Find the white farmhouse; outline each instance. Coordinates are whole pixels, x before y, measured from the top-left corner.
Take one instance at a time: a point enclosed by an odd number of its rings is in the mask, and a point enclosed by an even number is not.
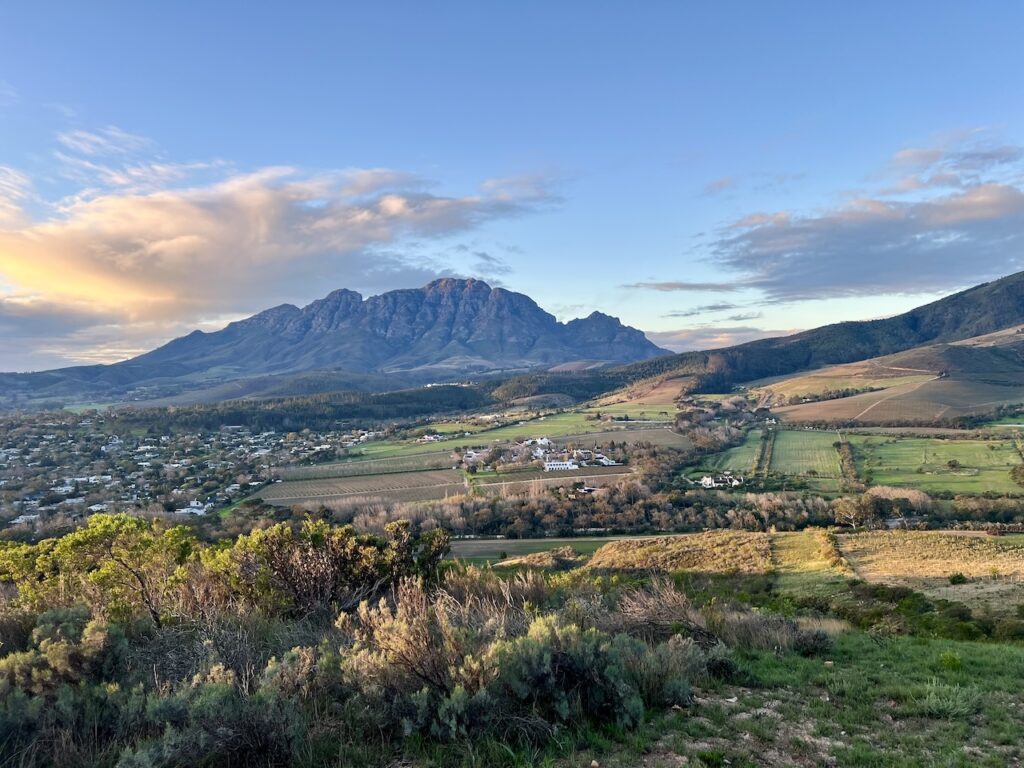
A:
[[[558,471],[575,470],[579,468],[579,466],[574,460],[550,460],[544,462],[544,472]]]

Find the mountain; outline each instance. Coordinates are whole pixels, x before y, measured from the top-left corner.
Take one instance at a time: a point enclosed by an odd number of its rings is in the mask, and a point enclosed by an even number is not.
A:
[[[293,377],[302,379],[303,387],[311,387],[309,372],[330,372],[313,378],[319,387],[379,389],[505,371],[526,371],[576,363],[607,365],[642,360],[666,354],[639,332],[600,312],[562,324],[529,297],[478,281],[448,278],[432,282],[423,288],[393,291],[367,298],[349,290],[339,290],[302,308],[286,304],[265,311],[212,333],[194,332],[134,359],[108,366],[86,366],[32,374],[0,375],[0,391],[36,398],[97,397],[158,398],[198,392],[227,393],[235,397],[267,389],[286,390]]]
[[[728,391],[733,386],[762,378],[786,375],[830,365],[860,361],[904,351],[927,344],[958,341],[991,333],[1024,323],[1024,271],[952,295],[902,314],[885,319],[838,323],[788,336],[760,340],[722,349],[683,353],[623,367],[613,372],[627,382],[662,375],[687,376],[690,391]]]

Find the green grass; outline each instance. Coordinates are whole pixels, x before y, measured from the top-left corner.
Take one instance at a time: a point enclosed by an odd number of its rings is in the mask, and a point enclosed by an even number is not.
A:
[[[911,487],[926,491],[948,491],[962,493],[981,493],[987,491],[1002,493],[1019,493],[1022,489],[1011,480],[1009,474],[1010,469],[1022,461],[1010,440],[945,440],[926,438],[908,438],[852,435],[849,439],[853,447],[860,478],[871,476],[872,484]],[[959,466],[949,467],[951,461],[958,462]]]
[[[799,596],[829,594],[835,593],[845,587],[845,575],[831,564],[825,544],[825,535],[824,531],[807,530],[798,532],[780,532],[771,535],[772,556],[776,575],[776,587],[781,591]]]
[[[779,474],[799,476],[814,476],[828,478],[837,478],[841,476],[841,470],[838,454],[833,444],[838,440],[838,436],[833,432],[799,431],[782,430],[777,433],[772,453],[770,471]]]
[[[748,474],[753,471],[755,461],[759,453],[761,441],[761,430],[751,430],[747,434],[744,442],[740,445],[709,457],[703,462],[703,467],[712,471],[720,471],[729,470],[739,473]]]
[[[1024,709],[1024,646],[989,642],[968,642],[908,636],[875,637],[831,622],[835,646],[816,658],[770,651],[739,650],[734,654],[740,670],[734,682],[708,681],[696,688],[694,704],[681,710],[652,714],[633,738],[577,750],[554,763],[565,768],[585,768],[595,759],[603,768],[701,766],[826,765],[902,768],[1018,765],[1024,758],[1024,742],[1020,737],[1020,714]],[[775,599],[831,594],[844,589],[844,579],[831,564],[819,531],[772,535]]]

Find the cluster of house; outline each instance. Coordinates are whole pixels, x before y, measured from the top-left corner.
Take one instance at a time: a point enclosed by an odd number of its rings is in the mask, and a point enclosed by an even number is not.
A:
[[[153,436],[117,429],[116,418],[92,415],[25,414],[6,419],[0,432],[0,520],[6,519],[9,525],[34,524],[55,514],[77,519],[95,513],[144,509],[188,515],[204,515],[214,508],[247,496],[272,479],[271,467],[324,458],[383,436],[382,432],[362,429],[349,431],[285,433],[271,431],[257,432],[241,426],[227,426],[215,431]]]
[[[729,470],[722,473],[714,475],[705,475],[698,480],[690,480],[689,482],[694,485],[698,485],[705,489],[734,488],[742,486],[744,482],[743,476],[734,475]]]
[[[585,449],[563,449],[548,437],[542,437],[518,442],[498,450],[501,455],[497,461],[504,465],[526,466],[541,461],[545,472],[578,470],[582,467],[593,466],[619,466],[620,462],[613,460],[601,453]],[[488,448],[468,449],[454,455],[466,466],[487,470],[491,468],[489,462],[496,462],[495,450]]]
[[[591,466],[617,466],[619,463],[598,452],[585,449],[559,450],[555,444],[547,438],[540,438],[533,441],[527,441],[527,445],[531,444],[536,446],[531,454],[534,459],[543,461],[544,472],[577,470],[582,467]]]

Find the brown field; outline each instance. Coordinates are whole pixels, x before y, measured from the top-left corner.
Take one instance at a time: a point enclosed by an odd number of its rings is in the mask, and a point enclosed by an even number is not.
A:
[[[262,490],[258,495],[266,502],[279,505],[288,505],[311,501],[322,501],[354,497],[383,498],[399,501],[426,500],[464,494],[468,492],[460,472],[449,469],[393,473],[377,475],[299,480],[292,480],[276,483]]]
[[[917,369],[900,366],[888,366],[881,360],[870,360],[831,367],[793,376],[778,377],[751,382],[748,386],[752,394],[769,397],[771,402],[783,405],[790,397],[819,395],[829,390],[866,388],[885,389],[916,384],[929,380],[936,375],[936,371],[928,369]]]
[[[1024,604],[1024,536],[997,537],[964,535],[948,532],[893,531],[841,535],[839,539],[842,552],[859,577],[867,581],[909,587],[935,597],[956,601],[997,614],[1014,613],[1018,605]],[[967,584],[949,584],[949,575],[960,573],[969,578]]]
[[[451,451],[443,450],[438,452],[424,453],[386,459],[357,460],[305,466],[283,467],[277,473],[282,480],[298,480],[361,476],[434,469],[446,469],[452,467]]]
[[[613,393],[599,399],[592,404],[591,409],[615,415],[629,414],[632,419],[643,415],[649,418],[671,418],[677,409],[675,404],[685,387],[691,383],[691,379],[686,377],[677,377],[640,383],[621,391]]]
[[[833,400],[777,408],[773,411],[788,422],[829,421],[859,421],[866,424],[908,421],[925,421],[969,415],[990,411],[1000,405],[1024,402],[1024,381],[1004,381],[997,383],[960,377],[950,377],[902,385],[879,391]]]
[[[769,534],[718,530],[703,533],[652,538],[621,540],[607,544],[595,553],[586,567],[592,570],[634,570],[687,571],[711,573],[763,574],[773,565]]]

